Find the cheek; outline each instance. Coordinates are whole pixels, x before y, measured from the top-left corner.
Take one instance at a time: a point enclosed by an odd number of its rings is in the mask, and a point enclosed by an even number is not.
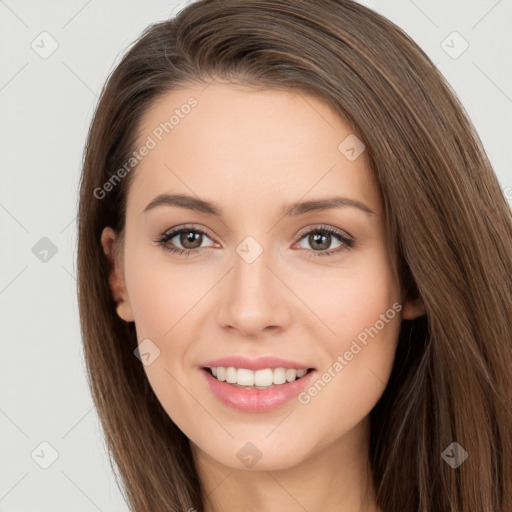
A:
[[[344,340],[355,338],[371,329],[377,335],[372,329],[375,325],[385,339],[389,336],[389,327],[396,315],[398,307],[393,308],[393,303],[399,303],[400,297],[396,288],[384,274],[368,272],[349,282],[345,282],[343,290],[339,292],[337,301],[333,300],[330,312],[333,320],[333,329],[337,334],[338,339],[343,343]]]
[[[174,264],[167,260],[164,249],[158,248],[152,248],[146,251],[134,249],[127,251],[127,257],[125,262],[126,276],[126,283],[139,339],[146,338],[155,339],[156,343],[163,342],[179,330],[181,334],[193,317],[195,307],[215,282],[214,277],[208,269],[192,271],[192,266]]]
[[[398,302],[386,309],[376,308],[371,311],[359,312],[357,318],[361,325],[344,332],[343,325],[337,325],[340,335],[334,338],[327,348],[330,356],[323,367],[319,369],[318,376],[304,392],[299,395],[299,402],[303,405],[305,428],[319,428],[326,431],[321,435],[327,444],[350,430],[367,416],[377,403],[386,388],[393,365],[400,326],[400,306]],[[321,418],[329,418],[329,422],[321,421]],[[381,320],[380,313],[383,312],[385,320]]]
[[[201,299],[215,281],[206,268],[203,273],[193,272],[190,266],[172,264],[167,260],[163,249],[144,250],[134,247],[126,253],[125,267],[127,288],[134,317],[138,342],[148,339],[152,342],[145,345],[152,361],[144,366],[144,370],[156,395],[173,420],[180,422],[182,411],[190,411],[190,395],[183,391],[183,384],[188,377],[185,370],[191,341],[197,337],[199,304]]]
[[[377,245],[370,250],[361,251],[340,264],[337,269],[328,269],[316,274],[315,279],[311,278],[311,273],[302,275],[295,290],[307,299],[307,303],[329,329],[331,335],[325,330],[331,349],[340,350],[354,338],[379,321],[378,328],[382,328],[381,316],[391,308],[390,322],[386,322],[386,328],[383,333],[384,338],[393,337],[388,326],[398,313],[392,306],[400,301],[400,289],[392,273],[391,265],[384,247]]]
[[[332,332],[322,337],[321,345],[328,355],[319,373],[319,378],[313,389],[307,390],[302,403],[316,402],[316,407],[347,422],[363,418],[373,407],[386,387],[392,367],[401,324],[401,309],[399,287],[392,274],[391,266],[384,249],[368,254],[349,270],[339,272],[339,277],[327,279],[323,282],[322,293],[310,294],[312,308],[320,312],[319,316]],[[350,419],[345,412],[351,410]]]

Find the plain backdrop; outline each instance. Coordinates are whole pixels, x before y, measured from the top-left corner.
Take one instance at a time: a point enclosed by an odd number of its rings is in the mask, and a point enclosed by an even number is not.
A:
[[[0,362],[0,512],[128,511],[116,485],[86,381],[77,312],[75,266],[77,188],[86,133],[102,85],[128,45],[151,23],[166,19],[187,3],[161,0],[142,1],[112,0],[54,0],[48,1],[0,0],[0,141],[1,145],[0,218],[1,237],[0,284],[1,345]],[[507,197],[512,201],[512,2],[508,0],[375,0],[363,2],[399,25],[424,49],[456,91],[477,129]]]

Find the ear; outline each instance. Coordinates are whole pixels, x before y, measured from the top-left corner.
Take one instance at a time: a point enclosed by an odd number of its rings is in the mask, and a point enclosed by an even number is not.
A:
[[[116,238],[116,234],[113,229],[109,227],[105,227],[102,232],[101,241],[104,253],[106,254],[110,264],[109,273],[109,283],[116,306],[116,310],[119,317],[127,322],[132,322],[134,319],[124,279],[124,269],[119,246]]]
[[[411,320],[426,314],[425,307],[422,298],[418,294],[418,297],[406,300],[403,306],[402,313],[402,319]]]

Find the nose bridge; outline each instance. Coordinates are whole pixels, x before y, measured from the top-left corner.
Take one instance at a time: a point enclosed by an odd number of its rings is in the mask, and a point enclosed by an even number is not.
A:
[[[287,313],[286,302],[282,295],[285,291],[275,275],[275,267],[272,248],[265,246],[270,237],[266,237],[265,241],[259,236],[261,243],[254,236],[248,235],[235,248],[235,252],[233,256],[233,268],[228,279],[226,294],[221,301],[221,307],[220,322],[226,326],[231,326],[247,334],[255,334],[268,326],[281,327],[286,323],[289,317]]]
[[[274,287],[271,281],[274,277],[268,266],[272,267],[272,248],[268,245],[270,237],[266,237],[264,241],[261,235],[258,236],[259,242],[254,235],[248,235],[236,246],[233,261],[234,268],[232,277],[233,293],[241,298],[250,299],[251,297],[258,300],[267,295],[271,296],[276,294],[269,293]]]

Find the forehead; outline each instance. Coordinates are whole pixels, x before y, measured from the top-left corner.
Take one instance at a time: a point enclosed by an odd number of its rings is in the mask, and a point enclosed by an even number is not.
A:
[[[351,127],[321,99],[294,90],[258,89],[246,86],[215,83],[205,86],[192,85],[171,91],[153,103],[140,121],[137,149],[140,154],[143,146],[148,147],[135,170],[128,200],[140,210],[155,196],[162,193],[181,192],[213,198],[218,202],[241,200],[248,206],[268,208],[269,198],[282,196],[283,202],[293,202],[304,196],[308,198],[328,194],[350,195],[378,209],[379,201],[378,190],[370,169],[367,153],[363,150],[357,158],[347,158],[347,146],[354,146],[358,152],[362,148]]]

